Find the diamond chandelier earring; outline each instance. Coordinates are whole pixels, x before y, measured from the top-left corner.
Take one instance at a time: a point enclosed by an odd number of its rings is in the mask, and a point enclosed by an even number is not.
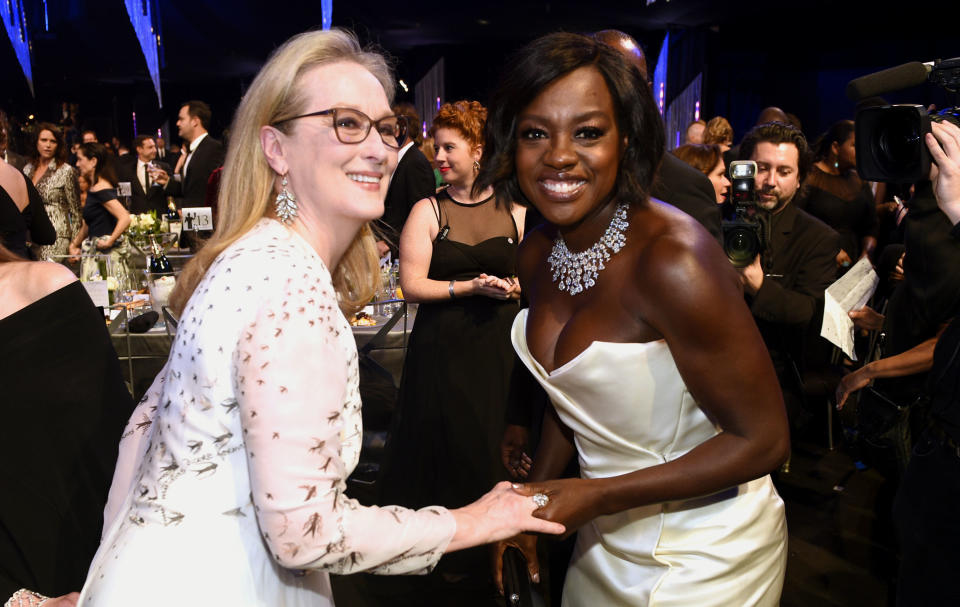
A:
[[[479,172],[480,168],[481,168],[480,165],[479,161],[475,160],[473,163],[473,168],[475,172]]]
[[[286,175],[284,175],[281,182],[281,191],[277,196],[275,203],[275,208],[278,219],[285,224],[290,224],[296,218],[297,212],[297,205],[295,196],[287,189],[288,183]]]

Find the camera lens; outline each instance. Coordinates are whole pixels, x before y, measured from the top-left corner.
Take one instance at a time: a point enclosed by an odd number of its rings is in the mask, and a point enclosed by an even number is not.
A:
[[[919,162],[920,154],[920,148],[923,144],[921,136],[921,125],[916,116],[908,113],[894,111],[885,115],[884,119],[877,124],[877,144],[874,148],[879,166],[886,172],[907,172],[913,170]]]
[[[760,251],[760,244],[758,236],[754,228],[744,226],[739,226],[724,232],[724,249],[728,258],[735,267],[744,267],[750,265]]]

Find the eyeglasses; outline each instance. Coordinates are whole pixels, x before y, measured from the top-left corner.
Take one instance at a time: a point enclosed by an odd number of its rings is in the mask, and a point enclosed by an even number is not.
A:
[[[407,130],[407,123],[405,117],[393,115],[385,117],[375,121],[362,112],[348,108],[332,108],[326,110],[299,115],[274,122],[273,126],[294,120],[307,117],[332,115],[333,119],[333,126],[338,140],[345,144],[358,144],[366,140],[372,127],[375,127],[385,145],[394,149],[399,149],[405,141]]]

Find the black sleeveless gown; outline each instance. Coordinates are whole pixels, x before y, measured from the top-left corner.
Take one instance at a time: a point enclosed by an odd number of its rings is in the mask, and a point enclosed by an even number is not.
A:
[[[503,301],[481,296],[470,297],[420,304],[408,346],[397,405],[379,484],[379,503],[417,507],[437,505],[453,508],[464,506],[488,492],[497,481],[508,478],[498,454],[515,355],[508,334],[520,306],[514,301]],[[461,204],[442,191],[437,197],[440,233],[434,242],[428,277],[437,281],[470,280],[483,273],[503,278],[516,275],[517,229],[508,209],[497,206],[492,198],[472,205]],[[487,574],[485,548],[444,556],[438,570]]]

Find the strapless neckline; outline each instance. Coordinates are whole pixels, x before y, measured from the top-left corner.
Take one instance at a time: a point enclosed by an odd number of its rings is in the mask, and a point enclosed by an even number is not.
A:
[[[642,351],[659,347],[664,347],[669,354],[666,341],[662,339],[649,342],[615,342],[595,340],[570,360],[548,372],[543,366],[529,351],[529,347],[526,341],[528,312],[526,308],[519,313],[518,318],[515,322],[522,322],[524,343],[529,359],[546,379],[553,379],[562,375],[574,368],[594,350],[599,349],[629,349],[634,347]]]

